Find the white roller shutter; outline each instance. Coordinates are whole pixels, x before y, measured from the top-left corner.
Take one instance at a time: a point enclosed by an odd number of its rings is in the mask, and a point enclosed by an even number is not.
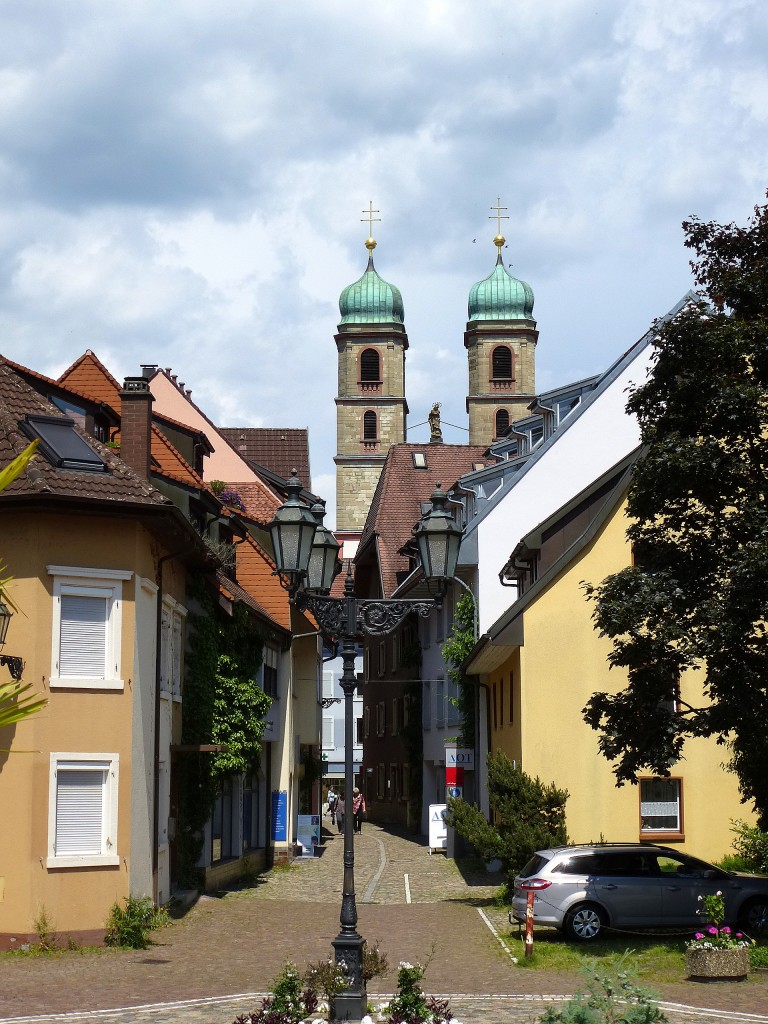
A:
[[[104,853],[104,819],[106,782],[108,765],[101,766],[69,768],[60,764],[57,769],[55,856],[98,854]]]
[[[108,614],[108,596],[61,595],[61,614],[59,668],[59,677],[83,677],[103,679],[107,677],[106,666]]]

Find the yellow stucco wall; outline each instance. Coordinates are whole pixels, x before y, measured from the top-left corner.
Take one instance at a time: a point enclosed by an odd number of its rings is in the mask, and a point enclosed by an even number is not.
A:
[[[36,716],[0,732],[0,747],[35,752],[0,754],[0,796],[4,825],[0,832],[0,942],[33,933],[35,919],[43,907],[58,932],[86,933],[103,929],[109,906],[129,893],[131,834],[131,791],[134,747],[133,726],[135,633],[134,626],[134,599],[137,575],[155,581],[155,556],[163,554],[143,527],[129,520],[4,511],[0,519],[2,555],[15,579],[9,591],[19,610],[11,622],[4,652],[24,656],[24,680],[49,699],[48,707]],[[124,684],[122,691],[50,689],[53,597],[53,578],[46,569],[49,564],[131,571],[132,577],[122,583],[121,674]],[[93,868],[48,868],[50,752],[119,754],[119,773],[117,843],[118,865]],[[169,564],[164,579],[165,590],[183,602],[184,572]],[[144,848],[151,850],[149,835]],[[154,644],[154,635],[143,642]]]
[[[626,523],[623,504],[579,557],[524,610],[524,644],[489,680],[491,687],[505,684],[505,717],[510,671],[515,681],[515,723],[493,731],[493,750],[502,749],[530,774],[569,790],[566,808],[569,840],[579,843],[597,841],[639,841],[639,786],[616,787],[609,763],[598,751],[597,734],[583,722],[581,711],[594,691],[619,691],[627,677],[617,669],[609,670],[607,659],[611,642],[598,636],[591,619],[592,606],[585,599],[581,581],[596,583],[629,564],[630,552],[625,533]],[[718,859],[731,850],[731,818],[753,819],[740,800],[735,776],[721,767],[727,752],[712,740],[697,739],[686,742],[683,760],[671,770],[672,777],[682,778],[684,841],[658,840],[708,859]],[[694,705],[702,698],[698,673],[689,673],[682,681],[682,697]]]

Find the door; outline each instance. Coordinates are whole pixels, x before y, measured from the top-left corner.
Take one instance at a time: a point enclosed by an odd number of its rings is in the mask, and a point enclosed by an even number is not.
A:
[[[665,853],[655,855],[662,881],[662,906],[665,927],[687,926],[704,928],[708,922],[697,913],[701,908],[700,897],[721,891],[725,899],[726,919],[730,918],[735,907],[738,887],[731,878],[705,862],[700,861],[682,854]]]

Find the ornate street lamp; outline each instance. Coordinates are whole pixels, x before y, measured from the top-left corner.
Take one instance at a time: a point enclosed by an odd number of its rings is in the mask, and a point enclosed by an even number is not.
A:
[[[435,583],[439,593],[437,599],[419,600],[359,599],[355,596],[352,563],[348,561],[343,598],[327,597],[338,568],[338,544],[319,519],[308,552],[304,541],[296,541],[300,484],[294,475],[289,482],[290,499],[279,509],[270,525],[278,573],[293,603],[312,612],[325,639],[339,644],[343,667],[340,683],[344,694],[345,715],[345,797],[350,806],[353,787],[353,699],[356,687],[355,658],[357,643],[365,636],[383,636],[391,632],[411,613],[427,618],[445,592],[450,578],[454,575],[462,531],[446,510],[448,496],[438,485],[432,496],[432,507],[414,529],[425,577],[428,583]],[[354,842],[352,813],[346,813],[344,823],[344,873],[339,935],[333,941],[337,962],[343,962],[349,981],[348,987],[334,998],[332,1013],[334,1022],[359,1022],[366,1013],[367,995],[362,969],[364,940],[357,930],[357,913],[354,883]],[[307,561],[285,561],[285,552],[294,557],[300,550]]]
[[[287,483],[288,497],[285,503],[278,509],[270,526],[270,530],[275,560],[282,580],[287,581],[287,588],[292,596],[302,586],[308,570],[312,546],[318,523],[312,512],[300,499],[302,486],[294,470]]]
[[[24,664],[22,658],[15,656],[0,654],[0,665],[4,665],[8,667],[11,675],[15,681],[20,681],[22,676]],[[0,647],[4,646],[12,613],[1,597],[0,600]]]

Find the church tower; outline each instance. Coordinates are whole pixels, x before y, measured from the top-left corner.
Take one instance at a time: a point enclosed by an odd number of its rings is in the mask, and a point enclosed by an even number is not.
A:
[[[538,335],[533,317],[533,292],[529,285],[509,274],[504,265],[502,251],[506,241],[500,229],[503,216],[499,198],[492,219],[497,219],[498,229],[494,242],[498,251],[496,264],[491,274],[473,286],[469,294],[467,326],[464,341],[468,356],[469,388],[466,404],[469,420],[469,445],[488,445],[504,434],[511,423],[528,415],[528,406],[535,396],[535,351]]]
[[[344,289],[339,300],[341,318],[335,338],[338,354],[337,453],[334,459],[337,469],[336,534],[359,535],[363,529],[388,449],[392,444],[405,442],[408,409],[405,397],[405,352],[408,347],[401,293],[396,287],[383,280],[374,267],[373,254],[376,242],[370,235],[365,244],[369,254],[368,265],[361,278]],[[372,235],[373,212],[372,207],[367,213]]]

